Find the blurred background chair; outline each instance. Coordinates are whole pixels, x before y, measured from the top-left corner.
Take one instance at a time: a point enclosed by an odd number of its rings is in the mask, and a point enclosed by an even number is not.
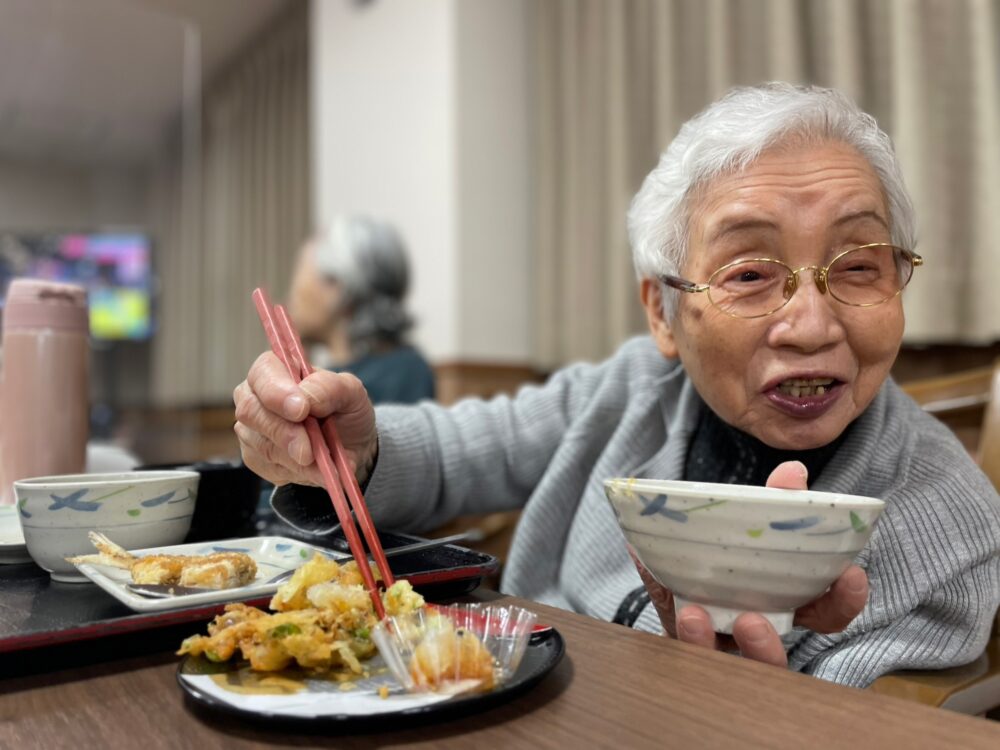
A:
[[[916,380],[903,384],[903,389],[927,411],[951,427],[996,487],[1000,487],[1000,358],[990,367],[983,367],[947,375]]]
[[[992,366],[950,375],[919,380],[903,384],[903,388],[922,406],[952,428],[996,487],[1000,489],[1000,358]],[[965,713],[1000,719],[1000,612],[998,612],[989,641],[983,654],[970,664],[945,670],[914,670],[891,673],[876,680],[869,689],[873,691]]]

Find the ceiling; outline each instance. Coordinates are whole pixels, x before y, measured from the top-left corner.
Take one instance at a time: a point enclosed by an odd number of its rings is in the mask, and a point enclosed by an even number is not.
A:
[[[185,64],[194,74],[194,84],[207,80],[293,0],[0,0],[0,155],[21,160],[95,165],[113,165],[145,161],[159,149],[167,126],[175,121],[183,106]]]

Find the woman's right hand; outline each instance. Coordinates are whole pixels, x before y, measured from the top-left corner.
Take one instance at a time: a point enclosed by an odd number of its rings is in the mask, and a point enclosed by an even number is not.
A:
[[[322,370],[314,373],[296,385],[278,358],[270,351],[259,356],[252,366],[245,381],[235,388],[233,396],[236,409],[235,431],[239,439],[244,463],[255,473],[276,485],[293,483],[322,486],[323,482],[303,422],[309,414],[318,418],[332,416],[347,458],[359,482],[365,482],[373,468],[378,448],[374,409],[363,385],[355,376]]]

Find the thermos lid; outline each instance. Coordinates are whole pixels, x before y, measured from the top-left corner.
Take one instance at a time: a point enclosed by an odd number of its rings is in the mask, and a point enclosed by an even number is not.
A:
[[[15,279],[9,284],[1,322],[4,331],[29,328],[49,328],[87,332],[89,327],[86,288],[76,285],[33,279]]]

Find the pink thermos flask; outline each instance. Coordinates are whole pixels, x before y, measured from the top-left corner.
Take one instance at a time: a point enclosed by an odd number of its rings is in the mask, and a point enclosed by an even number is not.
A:
[[[89,322],[86,290],[80,286],[30,279],[16,279],[9,285],[2,321],[3,364],[0,370],[0,504],[13,504],[15,500],[12,483],[20,478],[84,472],[89,428]]]

